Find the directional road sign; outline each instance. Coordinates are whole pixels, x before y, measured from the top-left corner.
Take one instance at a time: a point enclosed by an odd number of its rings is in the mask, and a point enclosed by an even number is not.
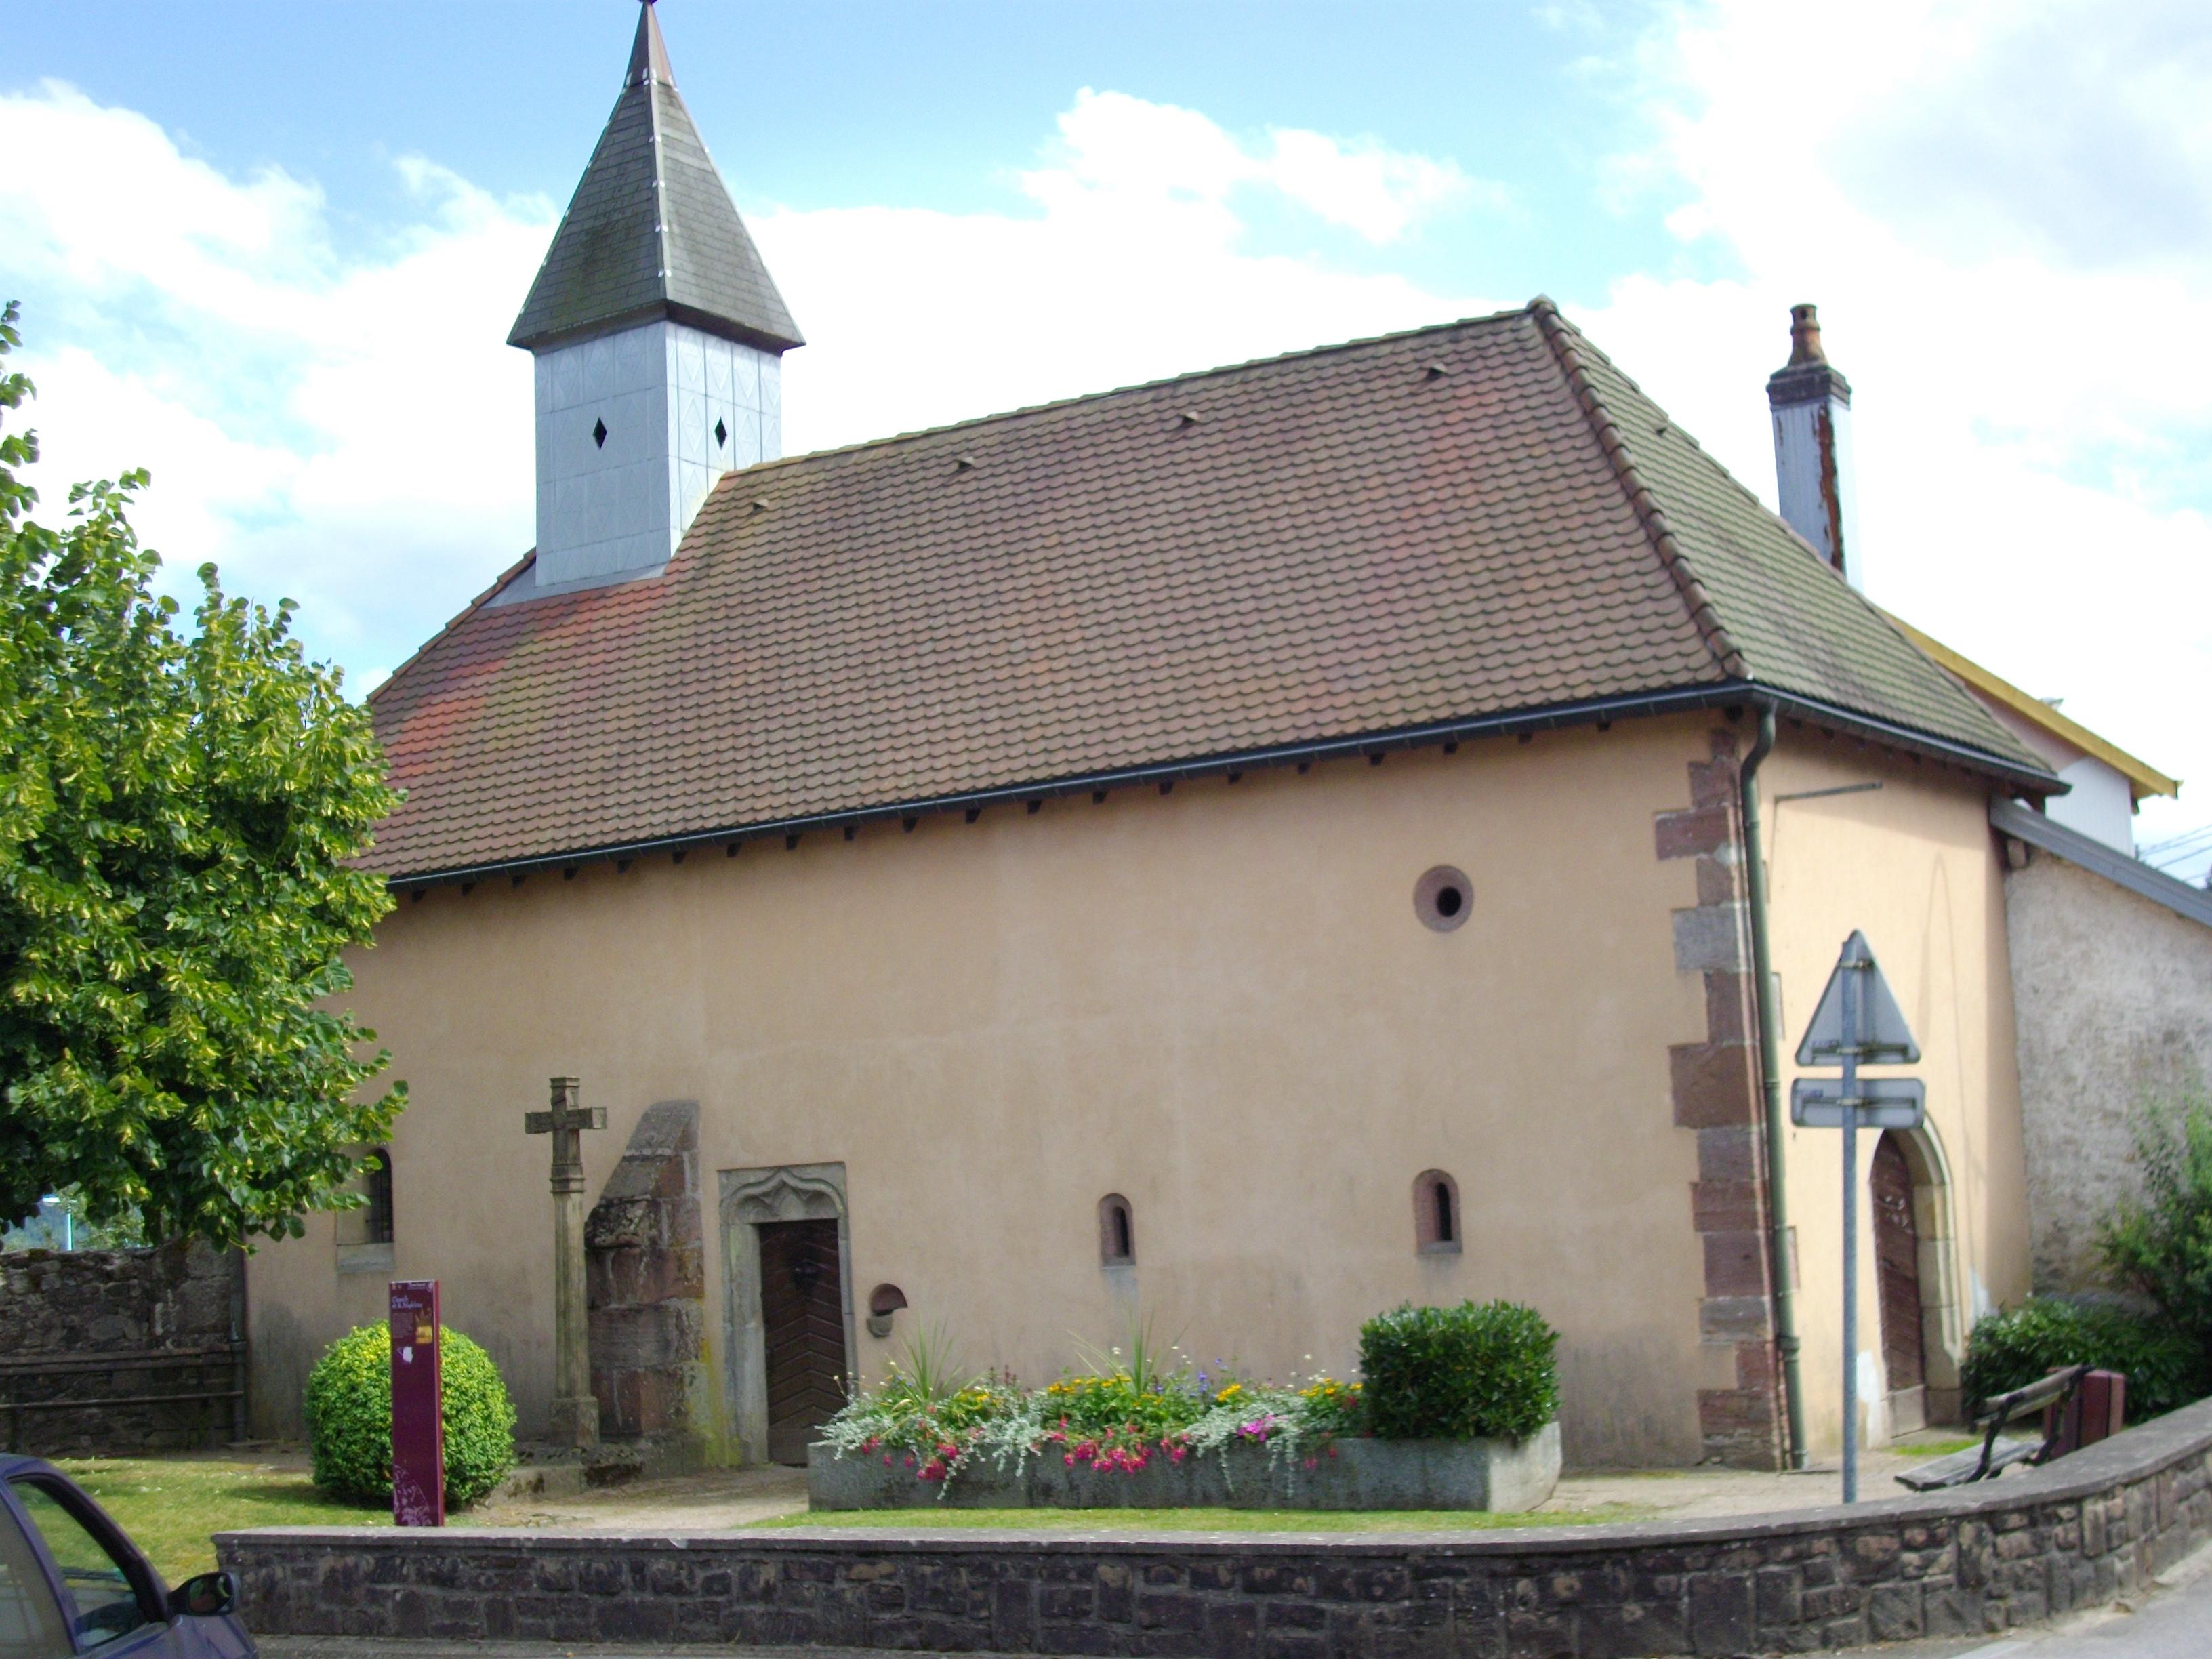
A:
[[[1858,1127],[1872,1129],[1917,1129],[1924,1121],[1924,1085],[1917,1079],[1859,1079],[1848,1095],[1838,1079],[1803,1078],[1794,1081],[1791,1092],[1791,1121],[1801,1127],[1842,1127],[1848,1110],[1856,1108]]]
[[[1799,1066],[1840,1066],[1849,1059],[1861,1064],[1914,1063],[1921,1058],[1919,1049],[1862,933],[1855,931],[1847,941],[1795,1056]],[[1847,975],[1857,979],[1856,1052],[1846,1055],[1844,985]]]
[[[1846,941],[1796,1055],[1799,1066],[1839,1067],[1840,1079],[1803,1079],[1792,1085],[1792,1120],[1801,1126],[1840,1127],[1843,1155],[1843,1405],[1842,1498],[1846,1504],[1857,1501],[1857,1211],[1860,1179],[1856,1134],[1861,1129],[1919,1128],[1924,1118],[1924,1089],[1917,1079],[1862,1079],[1861,1066],[1917,1062],[1921,1053],[1862,933],[1854,931]]]

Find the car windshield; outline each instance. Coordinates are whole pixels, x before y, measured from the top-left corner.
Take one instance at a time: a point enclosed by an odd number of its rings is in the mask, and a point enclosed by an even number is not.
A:
[[[137,1628],[146,1621],[137,1591],[121,1559],[51,1491],[35,1480],[20,1480],[15,1483],[15,1494],[60,1571],[70,1605],[64,1610],[78,1650],[90,1649]]]

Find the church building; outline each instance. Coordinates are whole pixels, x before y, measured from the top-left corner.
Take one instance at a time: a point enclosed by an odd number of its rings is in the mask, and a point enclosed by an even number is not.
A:
[[[779,387],[802,334],[700,141],[647,5],[620,96],[510,336],[536,359],[537,544],[374,694],[374,720],[404,798],[368,854],[398,902],[353,966],[352,1004],[411,1090],[371,1204],[258,1250],[248,1270],[257,1431],[296,1434],[305,1373],[333,1336],[381,1315],[390,1278],[438,1278],[447,1321],[490,1349],[533,1437],[555,1417],[555,1286],[546,1142],[523,1131],[559,1077],[605,1127],[582,1132],[593,1388],[601,1434],[718,1461],[794,1460],[850,1376],[874,1380],[918,1332],[1038,1382],[1143,1322],[1196,1357],[1264,1374],[1355,1373],[1360,1322],[1401,1302],[1527,1301],[1559,1329],[1565,1453],[1575,1465],[1777,1464],[1789,1455],[1790,1348],[1808,1449],[1834,1446],[1841,1401],[1839,1137],[1769,1108],[1844,939],[1864,932],[1923,1047],[1927,1126],[1863,1138],[1863,1398],[1874,1437],[1954,1412],[1966,1325],[2029,1287],[2029,1237],[2000,842],[1990,809],[2065,792],[2051,769],[1856,589],[1848,487],[1849,392],[1803,307],[1771,396],[1785,515],[1771,514],[1549,301],[805,455],[781,454]]]

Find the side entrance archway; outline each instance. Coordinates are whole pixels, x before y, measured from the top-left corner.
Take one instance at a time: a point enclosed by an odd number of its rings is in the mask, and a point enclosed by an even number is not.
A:
[[[1958,1299],[1950,1188],[1941,1147],[1929,1128],[1909,1132],[1885,1131],[1877,1142],[1869,1181],[1881,1349],[1887,1388],[1888,1423],[1893,1434],[1957,1420],[1960,1408],[1959,1365],[1963,1356],[1964,1332]]]
[[[736,1436],[744,1461],[802,1464],[820,1424],[844,1403],[855,1346],[844,1166],[840,1163],[720,1171],[720,1220],[726,1276],[726,1384]]]
[[[1881,1346],[1888,1391],[1889,1420],[1894,1431],[1908,1431],[1926,1424],[1924,1342],[1919,1273],[1919,1243],[1915,1222],[1911,1173],[1895,1133],[1887,1131],[1879,1139],[1869,1174]]]

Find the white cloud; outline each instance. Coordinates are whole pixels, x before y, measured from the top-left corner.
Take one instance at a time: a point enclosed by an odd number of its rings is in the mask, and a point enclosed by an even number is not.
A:
[[[1761,381],[1782,357],[1786,305],[1820,301],[1832,353],[1855,380],[1863,533],[1875,597],[2194,784],[2186,805],[2145,812],[2146,839],[2212,817],[2212,726],[2201,716],[2212,630],[2212,264],[2197,228],[2212,218],[2203,34],[2116,23],[2069,0],[1942,8],[1887,0],[1828,15],[1733,0],[1680,9],[1643,40],[1629,82],[1653,114],[1654,142],[1607,169],[1620,191],[1668,191],[1677,233],[1736,267],[1725,281],[1631,276],[1577,318],[1750,485],[1771,491]],[[552,228],[551,204],[497,200],[423,160],[398,164],[416,212],[369,252],[339,251],[319,190],[275,167],[234,178],[190,155],[146,118],[52,83],[0,102],[0,149],[27,161],[0,188],[0,244],[26,299],[52,507],[69,479],[148,464],[157,480],[140,520],[178,568],[215,556],[242,592],[299,597],[310,639],[372,677],[398,660],[528,543],[532,518],[527,360],[501,343]],[[750,203],[750,222],[811,340],[786,374],[787,446],[811,448],[1495,307],[1282,248],[1286,211],[1385,250],[1434,214],[1502,206],[1504,195],[1449,161],[1296,129],[1237,136],[1201,114],[1106,91],[1078,95],[1006,212],[956,215],[888,206],[805,212]],[[1572,290],[1563,271],[1534,273],[1528,286]]]
[[[1273,132],[1265,146],[1244,145],[1203,115],[1116,94],[1084,91],[1063,115],[1047,164],[1019,175],[1032,213],[957,215],[892,207],[757,214],[751,225],[811,343],[792,359],[785,378],[787,442],[794,450],[857,440],[1367,333],[1418,325],[1485,302],[1443,300],[1395,275],[1346,272],[1312,259],[1251,251],[1238,192],[1272,191],[1338,224],[1386,238],[1470,188],[1450,164],[1303,132]]]
[[[369,254],[341,254],[320,190],[276,167],[234,179],[191,155],[146,118],[50,82],[33,94],[0,98],[0,149],[37,161],[0,187],[0,241],[31,305],[25,364],[41,386],[33,415],[46,448],[35,477],[57,510],[69,481],[144,464],[156,482],[137,519],[181,590],[201,560],[218,559],[233,590],[302,601],[301,626],[314,648],[357,665],[356,685],[378,678],[529,544],[532,512],[529,364],[502,343],[555,222],[550,203],[497,200],[420,157],[397,163],[417,213]],[[1027,205],[1006,214],[951,215],[892,208],[751,213],[763,250],[812,340],[787,374],[786,444],[796,452],[1437,318],[1450,306],[1396,276],[1348,274],[1311,259],[1249,252],[1239,204],[1270,194],[1373,243],[1399,238],[1425,216],[1486,193],[1450,163],[1296,130],[1242,141],[1198,112],[1086,91],[1066,112],[1043,162],[1018,179]]]
[[[234,592],[298,598],[312,648],[343,659],[390,663],[528,544],[532,448],[527,362],[501,343],[553,222],[545,203],[498,203],[453,174],[414,158],[397,165],[417,216],[368,257],[339,254],[320,190],[273,167],[234,179],[188,154],[143,115],[96,105],[72,88],[49,82],[33,94],[0,98],[0,149],[32,161],[0,189],[0,240],[26,307],[24,366],[40,386],[30,415],[44,453],[32,477],[58,517],[70,482],[144,465],[155,482],[135,516],[144,538],[164,553],[171,589],[189,594],[192,569],[213,558]]]
[[[2072,0],[1955,4],[1902,0],[1819,9],[1724,0],[1678,9],[1643,43],[1640,89],[1652,102],[1659,137],[1614,173],[1686,194],[1669,222],[1680,237],[1729,253],[1740,274],[1719,282],[1626,278],[1583,321],[1741,478],[1772,498],[1771,447],[1758,383],[1786,354],[1788,305],[1819,302],[1831,356],[1852,380],[1863,553],[1873,597],[2038,695],[2064,695],[2067,712],[2192,784],[2181,802],[2147,805],[2137,829],[2147,841],[2212,818],[2212,256],[2203,232],[2212,205],[2212,36],[2196,9],[2142,7],[2122,27],[2110,9]]]

